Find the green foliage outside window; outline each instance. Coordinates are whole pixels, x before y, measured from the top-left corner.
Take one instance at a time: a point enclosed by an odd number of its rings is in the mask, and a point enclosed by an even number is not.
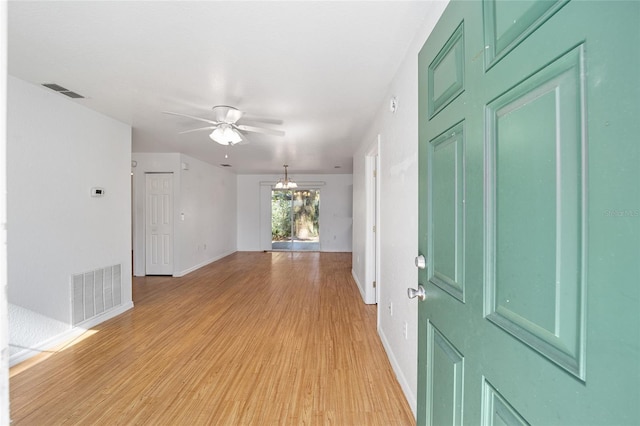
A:
[[[320,193],[316,190],[298,190],[294,191],[272,191],[272,241],[279,241],[291,239],[292,235],[292,226],[291,208],[293,208],[293,230],[295,239],[302,240],[316,239],[319,234],[319,205]]]
[[[291,198],[291,192],[287,191],[272,191],[272,241],[279,241],[286,240],[291,238],[291,216],[290,212]]]

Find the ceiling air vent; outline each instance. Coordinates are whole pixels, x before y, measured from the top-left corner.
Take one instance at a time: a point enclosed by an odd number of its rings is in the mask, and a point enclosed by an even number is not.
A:
[[[229,164],[220,164],[221,167],[233,167]]]
[[[77,99],[79,98],[83,98],[85,97],[81,95],[67,89],[57,84],[53,83],[45,83],[47,84],[42,84],[43,86],[62,94],[71,98]]]

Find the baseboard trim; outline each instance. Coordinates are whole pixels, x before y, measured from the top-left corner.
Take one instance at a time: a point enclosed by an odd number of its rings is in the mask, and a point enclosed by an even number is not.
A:
[[[237,250],[232,250],[216,256],[194,266],[173,274],[174,277],[182,277],[203,267],[209,265],[209,264],[221,259],[237,252]]]
[[[409,404],[415,419],[417,410],[416,403],[417,401],[415,396],[412,392],[408,383],[402,371],[383,331],[378,326],[378,333],[393,370],[404,394]]]
[[[133,302],[129,302],[112,309],[97,316],[91,318],[64,332],[45,340],[33,347],[24,349],[10,356],[9,361],[9,367],[12,367],[37,355],[47,352],[55,352],[56,349],[79,337],[88,330],[97,325],[112,318],[117,316],[134,307]]]
[[[362,286],[353,268],[351,271],[351,273],[353,278],[356,283],[356,284],[361,295],[362,299],[365,304],[367,304],[367,300],[366,295]]]

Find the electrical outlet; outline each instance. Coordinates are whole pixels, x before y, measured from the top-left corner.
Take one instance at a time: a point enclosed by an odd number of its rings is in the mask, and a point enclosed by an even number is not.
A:
[[[403,324],[403,334],[405,339],[408,339],[408,323],[406,320]]]
[[[392,303],[390,300],[388,303],[388,307],[389,315],[392,316],[393,314],[393,308]]]

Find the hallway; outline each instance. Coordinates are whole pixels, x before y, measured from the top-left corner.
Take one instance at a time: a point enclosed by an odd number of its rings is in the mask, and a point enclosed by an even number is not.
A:
[[[351,253],[288,253],[238,252],[181,278],[161,277],[134,278],[134,309],[96,327],[94,334],[28,368],[23,364],[11,369],[11,416],[14,424],[172,424],[263,425],[267,424],[404,425],[414,424],[413,416],[397,382],[376,331],[376,306],[364,305],[351,276]]]

